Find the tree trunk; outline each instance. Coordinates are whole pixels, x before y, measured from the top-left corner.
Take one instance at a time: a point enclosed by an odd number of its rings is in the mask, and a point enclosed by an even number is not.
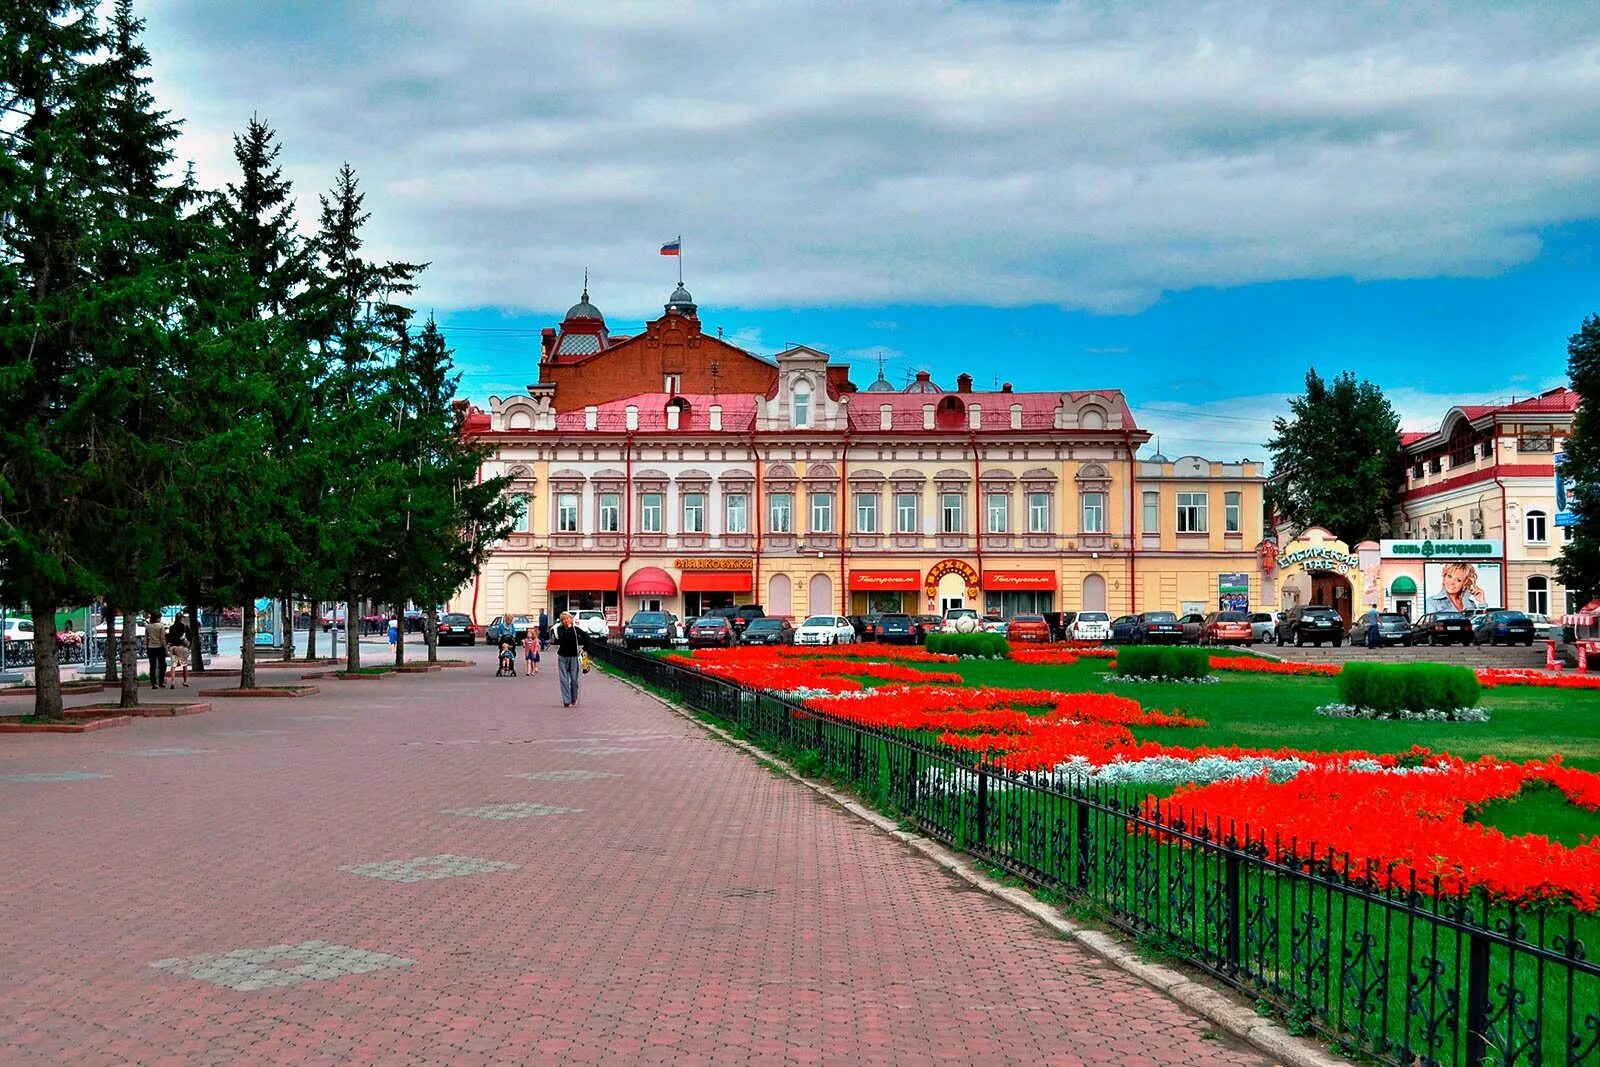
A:
[[[347,649],[346,666],[347,672],[354,673],[360,669],[359,628],[359,622],[357,614],[357,603],[354,595],[347,595],[346,602],[347,617],[346,622]]]
[[[438,662],[437,634],[438,618],[437,608],[430,608],[425,616],[424,629],[427,652],[427,662],[431,664]]]
[[[119,705],[123,707],[136,707],[139,703],[139,698],[137,630],[134,611],[124,611],[121,644],[118,654],[122,665],[122,680]]]
[[[191,603],[188,608],[191,635],[189,652],[191,669],[198,672],[204,669],[204,655],[200,632],[200,610],[198,605]]]
[[[257,626],[255,601],[253,596],[246,594],[241,612],[241,664],[240,689],[252,689],[257,687],[255,638]]]
[[[103,648],[106,670],[106,682],[114,684],[120,681],[120,657],[113,650],[118,629],[117,615],[114,608],[109,608],[102,616],[107,628]]]
[[[403,609],[397,609],[393,612],[396,629],[396,636],[394,664],[397,669],[404,665],[405,626],[405,613]]]
[[[292,594],[285,594],[282,599],[283,611],[280,617],[283,627],[281,632],[283,649],[282,660],[286,662],[293,660],[294,649],[292,638]]]
[[[34,623],[35,685],[35,717],[46,720],[61,719],[63,707],[60,668],[57,658],[55,621],[56,605],[52,603],[41,604],[40,598],[30,598],[30,607]]]
[[[314,661],[316,657],[317,634],[320,628],[320,601],[312,600],[312,616],[308,631],[305,657],[307,661]]]

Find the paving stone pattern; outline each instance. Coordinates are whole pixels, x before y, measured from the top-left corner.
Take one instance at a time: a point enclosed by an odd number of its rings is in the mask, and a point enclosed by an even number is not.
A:
[[[140,720],[126,730],[74,735],[13,735],[0,740],[0,870],[0,1064],[314,1064],[837,1063],[1263,1064],[1269,1062],[1163,996],[946,874],[901,845],[618,683],[591,673],[577,708],[561,709],[555,675],[513,688],[493,679],[489,650],[476,650],[479,667],[389,680],[379,704],[365,686],[344,686],[294,703],[218,699],[208,715]],[[215,750],[198,759],[129,759],[129,750]],[[528,812],[528,817],[464,817],[455,811]],[[544,739],[602,752],[565,753]]]

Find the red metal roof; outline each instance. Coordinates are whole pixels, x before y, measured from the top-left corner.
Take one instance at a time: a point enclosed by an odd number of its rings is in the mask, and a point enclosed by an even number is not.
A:
[[[714,432],[710,425],[710,407],[720,405],[722,412],[721,431],[746,433],[754,420],[756,401],[754,394],[671,394],[658,392],[641,394],[597,406],[597,431],[618,432],[626,429],[626,409],[630,406],[638,407],[638,430],[642,432],[673,432],[681,433]],[[587,426],[585,409],[557,413],[556,424],[558,431],[584,431]],[[685,402],[677,429],[668,431],[666,409],[668,402],[675,399]]]
[[[1020,408],[1021,428],[1029,430],[1054,429],[1056,409],[1065,401],[1091,395],[1105,397],[1109,402],[1107,416],[1120,412],[1124,429],[1136,434],[1140,431],[1122,394],[1117,389],[1074,392],[857,393],[850,403],[850,422],[853,430],[869,432],[881,430],[881,408],[887,405],[891,410],[890,430],[924,431],[924,404],[937,405],[944,397],[956,396],[968,410],[973,406],[980,407],[981,429],[987,431],[1012,429],[1011,410],[1013,406]],[[969,430],[968,417],[964,414],[960,426],[950,429]]]

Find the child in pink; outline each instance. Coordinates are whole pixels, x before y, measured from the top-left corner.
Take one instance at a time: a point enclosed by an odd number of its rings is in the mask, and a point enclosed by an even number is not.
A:
[[[526,674],[530,675],[537,674],[539,669],[541,646],[537,633],[531,626],[526,634],[523,642],[527,669]]]

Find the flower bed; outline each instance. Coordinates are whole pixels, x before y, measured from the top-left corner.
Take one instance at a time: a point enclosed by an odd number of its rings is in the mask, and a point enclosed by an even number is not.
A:
[[[1314,713],[1328,717],[1373,720],[1425,722],[1487,722],[1491,719],[1488,709],[1480,706],[1457,708],[1446,711],[1435,709],[1412,710],[1403,708],[1387,710],[1336,703],[1317,707]]]

